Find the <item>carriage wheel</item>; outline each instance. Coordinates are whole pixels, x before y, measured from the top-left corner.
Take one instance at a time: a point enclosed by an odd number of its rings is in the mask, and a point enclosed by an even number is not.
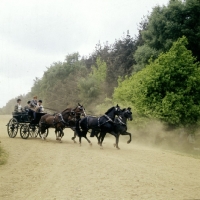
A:
[[[26,139],[29,137],[29,126],[25,124],[21,126],[20,130],[20,134],[21,138]]]
[[[39,127],[35,125],[29,125],[29,133],[31,137],[35,137],[36,138],[38,134],[39,130]]]
[[[12,120],[11,118],[7,125],[7,130],[9,137],[13,138],[16,137],[18,130],[18,125],[19,127],[18,122],[16,118],[12,118]]]

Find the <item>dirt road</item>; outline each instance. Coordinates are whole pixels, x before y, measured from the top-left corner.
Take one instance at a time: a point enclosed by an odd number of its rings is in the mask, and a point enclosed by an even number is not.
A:
[[[175,199],[200,199],[200,160],[180,154],[139,145],[133,142],[127,145],[125,141],[121,139],[119,145],[122,150],[117,150],[113,147],[114,137],[105,138],[104,149],[100,150],[95,138],[90,139],[94,145],[90,146],[83,138],[81,148],[78,143],[74,144],[71,138],[73,134],[69,129],[65,129],[65,135],[62,143],[56,142],[53,130],[51,130],[46,142],[38,138],[30,138],[26,140],[22,139],[19,134],[14,138],[9,138],[7,134],[6,125],[11,116],[0,116],[0,138],[1,144],[9,154],[7,165],[0,166],[0,200],[36,200],[40,199],[45,200],[112,200],[152,199],[153,200],[164,199],[168,200]]]

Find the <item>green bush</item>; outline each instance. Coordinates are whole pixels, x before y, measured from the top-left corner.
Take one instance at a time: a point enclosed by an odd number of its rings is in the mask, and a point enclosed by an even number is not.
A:
[[[186,46],[187,44],[187,39],[183,36],[182,38],[178,39],[167,53],[162,53],[155,61],[151,61],[144,69],[123,81],[119,81],[119,86],[115,89],[113,97],[115,101],[119,101],[133,106],[139,115],[158,119],[170,124],[179,125],[187,125],[196,124],[199,119],[200,115],[200,69],[199,64],[192,55],[191,51],[187,50]]]
[[[0,145],[0,165],[2,165],[6,163],[7,161],[7,159],[8,155],[5,151],[1,146],[1,143]]]

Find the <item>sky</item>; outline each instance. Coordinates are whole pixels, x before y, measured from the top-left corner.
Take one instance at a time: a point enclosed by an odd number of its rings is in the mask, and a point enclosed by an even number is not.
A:
[[[105,44],[108,40],[108,44],[113,44],[116,39],[120,39],[129,29],[129,34],[134,38],[138,33],[138,26],[144,16],[147,16],[152,10],[152,8],[158,5],[162,6],[168,4],[169,0],[0,0],[0,92],[1,96],[0,101],[0,109],[11,99],[16,98],[21,94],[26,94],[31,91],[35,78],[41,78],[46,70],[55,62],[64,62],[66,55],[78,52],[82,56],[87,56],[93,52],[97,43]]]

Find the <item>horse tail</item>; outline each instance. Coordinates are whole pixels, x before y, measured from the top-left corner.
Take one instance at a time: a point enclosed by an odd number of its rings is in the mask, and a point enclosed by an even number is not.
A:
[[[87,117],[85,117],[81,119],[77,119],[76,122],[76,129],[75,127],[77,135],[80,137],[86,137],[86,135],[88,131],[88,120],[89,118]]]
[[[76,132],[79,137],[81,136],[80,122],[81,118],[80,118],[76,120],[75,129]]]

